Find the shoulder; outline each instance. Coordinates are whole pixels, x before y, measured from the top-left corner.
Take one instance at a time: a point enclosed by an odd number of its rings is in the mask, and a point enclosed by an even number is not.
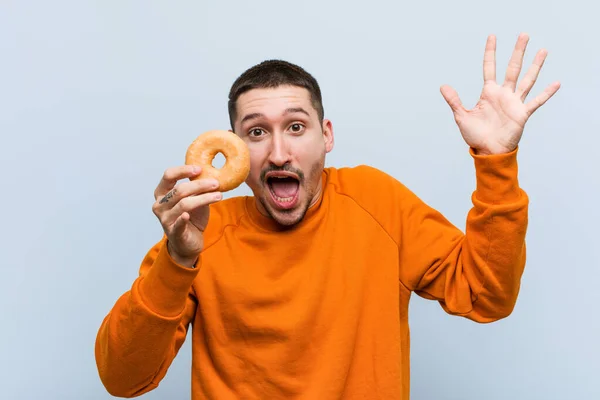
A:
[[[399,198],[411,194],[406,186],[396,178],[389,174],[377,168],[367,165],[359,165],[354,167],[328,168],[327,170],[329,178],[328,183],[336,193],[347,196],[351,198],[360,204],[377,202],[379,203],[386,198],[391,201],[390,196]]]
[[[411,217],[430,209],[424,202],[401,182],[391,175],[376,168],[365,165],[335,169],[330,169],[328,173],[330,178],[328,182],[328,190],[332,191],[332,196],[344,196],[351,199],[353,203],[377,222],[394,240],[398,241],[400,236],[399,232],[403,224]]]

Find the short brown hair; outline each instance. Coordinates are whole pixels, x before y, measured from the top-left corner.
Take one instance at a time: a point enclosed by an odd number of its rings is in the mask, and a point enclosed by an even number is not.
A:
[[[234,131],[234,122],[237,116],[236,105],[239,96],[243,93],[252,89],[259,88],[274,88],[284,85],[289,85],[302,87],[308,90],[310,95],[312,104],[317,112],[320,121],[322,122],[324,117],[324,111],[321,92],[318,82],[312,75],[299,66],[283,60],[265,60],[242,73],[235,81],[232,86],[229,93],[228,109],[231,128]]]

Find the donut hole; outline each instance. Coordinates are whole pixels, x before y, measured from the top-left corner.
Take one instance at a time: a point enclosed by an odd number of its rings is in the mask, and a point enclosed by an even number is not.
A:
[[[226,162],[225,156],[220,152],[218,152],[214,157],[211,163],[214,168],[218,169],[222,169]]]

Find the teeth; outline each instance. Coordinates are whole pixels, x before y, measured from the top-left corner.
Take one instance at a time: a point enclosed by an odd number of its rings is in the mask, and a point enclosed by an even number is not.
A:
[[[293,197],[283,198],[279,197],[275,195],[273,195],[274,197],[277,201],[285,203],[286,202],[291,202],[293,199]]]
[[[275,199],[279,202],[284,203],[290,202],[294,199],[293,195],[292,197],[283,198],[276,195],[273,191],[274,190],[270,190],[271,193],[274,199]]]

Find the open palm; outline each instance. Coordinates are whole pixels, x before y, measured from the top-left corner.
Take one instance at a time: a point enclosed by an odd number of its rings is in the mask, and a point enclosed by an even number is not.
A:
[[[456,91],[447,85],[441,86],[441,93],[453,111],[455,120],[466,143],[479,154],[497,154],[513,151],[518,145],[528,118],[551,97],[560,89],[560,82],[555,82],[550,85],[539,95],[527,103],[524,102],[536,81],[548,53],[544,50],[540,50],[537,54],[532,65],[517,88],[517,80],[521,71],[524,54],[529,38],[526,34],[521,34],[518,39],[507,69],[504,84],[500,85],[496,83],[496,38],[492,34],[488,37],[485,50],[483,67],[484,85],[478,103],[470,110],[465,109]]]

